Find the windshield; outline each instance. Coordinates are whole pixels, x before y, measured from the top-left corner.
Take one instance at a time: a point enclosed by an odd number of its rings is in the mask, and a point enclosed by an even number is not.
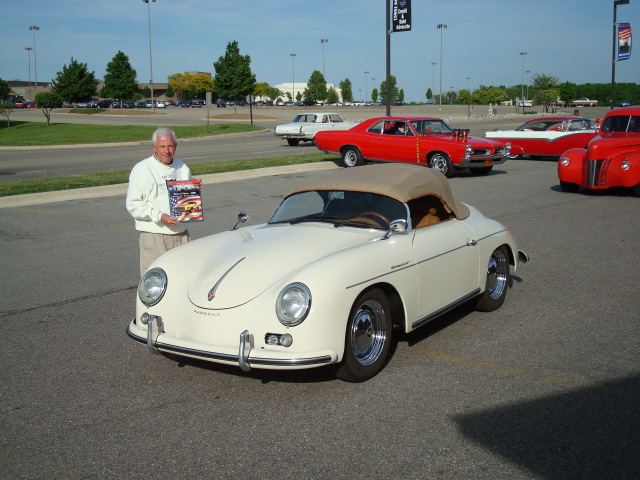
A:
[[[640,133],[640,116],[626,115],[614,115],[606,118],[601,128],[601,132],[631,132]]]
[[[399,219],[408,220],[408,210],[404,203],[386,196],[368,192],[342,191],[321,191],[300,192],[290,196],[283,201],[270,220],[268,224],[287,223],[293,224],[305,222],[326,222],[334,224],[336,227],[345,226],[364,228],[388,229],[391,222]]]
[[[416,132],[421,135],[426,134],[433,134],[450,133],[454,130],[442,120],[438,119],[419,119],[417,120],[411,120],[411,124]]]

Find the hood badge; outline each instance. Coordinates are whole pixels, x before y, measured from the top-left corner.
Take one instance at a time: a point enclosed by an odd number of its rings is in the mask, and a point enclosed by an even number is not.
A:
[[[239,260],[230,268],[224,274],[216,283],[208,293],[207,296],[208,301],[212,301],[215,297],[215,293],[217,289],[226,276],[241,262],[247,257],[244,257]]]

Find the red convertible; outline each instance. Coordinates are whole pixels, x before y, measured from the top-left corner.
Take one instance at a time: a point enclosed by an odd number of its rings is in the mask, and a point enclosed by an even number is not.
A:
[[[453,176],[455,171],[469,168],[472,173],[478,175],[485,175],[490,172],[494,165],[504,163],[508,158],[509,146],[494,140],[468,136],[468,129],[453,129],[440,118],[404,117],[380,117],[367,120],[346,131],[319,131],[314,138],[316,145],[320,150],[341,155],[345,167],[352,167],[362,165],[367,161],[394,161],[424,164],[442,173],[449,178]]]
[[[640,196],[640,106],[619,108],[612,110],[606,114],[603,120],[599,135],[592,139],[586,148],[576,148],[565,151],[558,164],[558,174],[562,190],[569,193],[577,192],[581,186],[591,189],[604,189],[614,187],[632,187],[634,195]]]
[[[589,119],[581,117],[546,117],[529,120],[514,130],[497,130],[485,133],[486,137],[495,139],[504,143],[511,142],[510,158],[519,159],[524,155],[528,155],[535,160],[547,156],[559,158],[567,150],[571,148],[584,148],[597,133],[597,127]]]

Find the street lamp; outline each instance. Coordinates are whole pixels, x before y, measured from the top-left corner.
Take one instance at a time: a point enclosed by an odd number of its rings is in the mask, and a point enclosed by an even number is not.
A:
[[[361,96],[361,90],[363,89],[358,89],[359,95],[358,93],[359,99],[360,101],[362,97]]]
[[[368,74],[371,72],[367,71],[366,71],[364,72],[365,76],[365,101],[368,101]]]
[[[527,100],[528,98],[528,94],[529,80],[529,76],[530,72],[531,71],[527,70],[525,72],[527,75],[527,80],[526,84],[527,86],[526,95]]]
[[[447,28],[447,24],[438,24],[436,29],[439,29],[441,34],[440,49],[440,97],[439,102],[441,108],[442,102],[442,34],[443,30]]]
[[[290,55],[292,58],[292,96],[291,101],[294,101],[295,90],[294,69],[294,57],[298,56],[295,54],[290,54]]]
[[[434,95],[435,93],[435,65],[437,65],[437,62],[431,62],[432,68],[432,84]]]
[[[31,82],[30,63],[30,53],[33,48],[31,47],[25,47],[25,51],[26,49],[28,52],[29,71],[29,96],[31,97],[30,100],[34,99],[31,96]]]
[[[466,78],[468,81],[468,89],[467,89],[469,92],[470,94],[470,77],[466,77]]]
[[[527,52],[519,52],[522,57],[522,75],[521,94],[521,101],[523,109],[523,113],[524,111],[524,65],[524,61],[525,57],[527,54]]]
[[[321,41],[323,53],[323,75],[325,78],[325,82],[326,82],[325,63],[325,58],[324,43],[328,42],[328,39],[323,39],[319,40]]]
[[[141,0],[148,5],[148,30],[149,44],[150,66],[150,85],[152,106],[155,113],[156,106],[154,99],[153,81],[152,64],[152,50],[151,33],[150,10],[150,4],[149,0]],[[150,0],[155,3],[157,0]]]
[[[35,86],[37,92],[37,66],[36,51],[37,53],[36,46],[36,42],[35,31],[39,30],[39,26],[30,26],[29,29],[34,31],[34,48],[33,46],[34,52],[34,64],[35,82]]]

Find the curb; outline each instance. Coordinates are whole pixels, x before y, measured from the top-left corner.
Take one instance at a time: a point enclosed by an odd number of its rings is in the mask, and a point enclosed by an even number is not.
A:
[[[126,195],[128,188],[128,184],[112,185],[69,190],[0,197],[0,208],[8,208],[60,202],[69,200],[86,199],[120,195]],[[202,179],[203,184],[210,184],[239,181],[266,176],[304,172],[321,171],[342,168],[331,162],[320,162],[308,164],[290,165],[232,172],[204,175],[198,178]]]

